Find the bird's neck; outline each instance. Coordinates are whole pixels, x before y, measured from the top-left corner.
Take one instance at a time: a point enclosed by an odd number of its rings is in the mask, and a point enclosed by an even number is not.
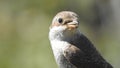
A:
[[[50,40],[54,40],[63,41],[67,41],[72,40],[78,36],[76,35],[80,35],[80,32],[77,28],[76,30],[70,31],[69,30],[67,31],[60,32],[54,31],[50,31],[49,36]]]

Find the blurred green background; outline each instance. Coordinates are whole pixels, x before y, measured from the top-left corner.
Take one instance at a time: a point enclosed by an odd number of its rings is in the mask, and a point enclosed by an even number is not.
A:
[[[120,52],[120,21],[119,23],[120,17],[120,7],[119,9],[120,4],[120,0],[0,0],[0,68],[57,68],[52,52],[48,38],[49,26],[51,23],[52,19],[55,15],[57,13],[60,11],[67,10],[76,12],[80,17],[80,23],[81,21],[80,28],[81,32],[87,36],[95,45],[104,58],[114,66],[114,68],[120,68],[120,58],[119,60],[120,55],[119,50]]]

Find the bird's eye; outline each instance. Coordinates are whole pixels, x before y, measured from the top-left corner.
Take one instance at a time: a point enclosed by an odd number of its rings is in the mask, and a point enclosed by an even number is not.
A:
[[[58,20],[59,23],[62,23],[63,21],[62,17],[61,19],[60,17]]]

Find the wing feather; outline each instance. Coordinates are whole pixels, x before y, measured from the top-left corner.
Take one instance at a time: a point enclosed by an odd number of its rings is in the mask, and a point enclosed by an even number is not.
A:
[[[110,64],[106,62],[96,49],[93,45],[84,35],[79,35],[81,36],[77,35],[79,36],[75,39],[69,42],[70,43],[72,44],[64,50],[64,55],[67,60],[72,64],[78,68],[113,68]]]

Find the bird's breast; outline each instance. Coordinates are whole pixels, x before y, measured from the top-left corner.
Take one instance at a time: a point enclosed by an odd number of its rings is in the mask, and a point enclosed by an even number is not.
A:
[[[70,44],[64,41],[52,40],[51,43],[52,48],[54,55],[56,59],[56,61],[59,57],[60,56],[63,54],[65,48],[69,46]]]
[[[66,47],[68,47],[70,44],[64,41],[52,40],[51,43],[52,48],[54,55],[55,59],[57,63],[60,68],[75,68],[72,64],[68,62],[66,58],[64,57],[63,53]]]

